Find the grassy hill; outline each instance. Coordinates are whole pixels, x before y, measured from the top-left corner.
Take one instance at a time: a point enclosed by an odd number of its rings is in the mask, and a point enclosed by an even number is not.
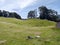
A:
[[[34,19],[23,20],[19,20],[14,18],[6,18],[0,17],[0,45],[60,45],[60,29],[55,28],[56,23],[51,21],[44,20]],[[34,39],[27,40],[26,41],[27,37],[28,36],[32,36],[33,38]],[[40,38],[35,38],[35,36],[38,36],[39,34]],[[2,42],[4,43],[1,43]]]

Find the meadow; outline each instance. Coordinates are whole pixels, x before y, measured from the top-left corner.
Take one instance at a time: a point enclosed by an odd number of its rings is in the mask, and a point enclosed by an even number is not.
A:
[[[0,17],[0,41],[0,45],[60,45],[60,29],[57,29],[56,26],[56,22],[54,22],[46,20],[35,19],[21,20],[13,18],[8,18]],[[34,38],[32,39],[28,39],[27,41],[27,36],[31,36]],[[38,36],[39,34],[40,38],[35,38],[35,36]],[[2,40],[3,42],[2,44],[1,42]],[[5,41],[5,42],[4,43],[4,41]]]

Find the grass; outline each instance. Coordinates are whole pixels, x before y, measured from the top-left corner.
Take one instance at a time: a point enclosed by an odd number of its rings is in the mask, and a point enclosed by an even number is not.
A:
[[[19,20],[14,18],[6,18],[0,17],[0,42],[2,40],[6,40],[6,42],[1,44],[0,45],[60,45],[60,29],[55,28],[56,23],[51,21],[44,20],[34,19],[23,20]],[[31,36],[35,39],[27,40],[26,40],[27,36]],[[38,35],[41,37],[39,38],[36,39],[35,36],[37,36]]]

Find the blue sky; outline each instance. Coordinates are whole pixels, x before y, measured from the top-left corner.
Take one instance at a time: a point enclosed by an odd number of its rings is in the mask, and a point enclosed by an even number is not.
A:
[[[28,14],[29,11],[31,10],[38,9],[38,7],[43,5],[50,9],[54,9],[55,10],[60,14],[60,0],[0,0],[0,10],[4,10],[12,12],[10,11],[15,12],[16,12],[21,15],[22,18],[26,18]]]

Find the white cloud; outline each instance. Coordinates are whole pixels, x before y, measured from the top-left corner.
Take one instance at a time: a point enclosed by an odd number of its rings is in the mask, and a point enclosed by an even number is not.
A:
[[[0,8],[3,3],[4,5],[5,0],[0,0]]]
[[[0,2],[5,2],[5,0],[0,0]]]
[[[38,0],[0,0],[1,4],[0,2],[0,9],[9,10],[15,9],[18,8],[22,9],[28,6],[33,4],[33,3],[37,1]]]
[[[36,1],[40,1],[41,4],[42,2],[42,5],[51,3],[55,1],[56,0],[49,0],[51,1],[47,0],[0,0],[0,9],[9,10],[16,9],[20,9],[18,8],[22,9],[34,4]]]
[[[17,3],[19,4],[17,5],[21,5],[18,7],[22,8],[26,7],[33,4],[33,3],[37,1],[38,0],[21,0],[19,3],[19,0],[18,1]]]

